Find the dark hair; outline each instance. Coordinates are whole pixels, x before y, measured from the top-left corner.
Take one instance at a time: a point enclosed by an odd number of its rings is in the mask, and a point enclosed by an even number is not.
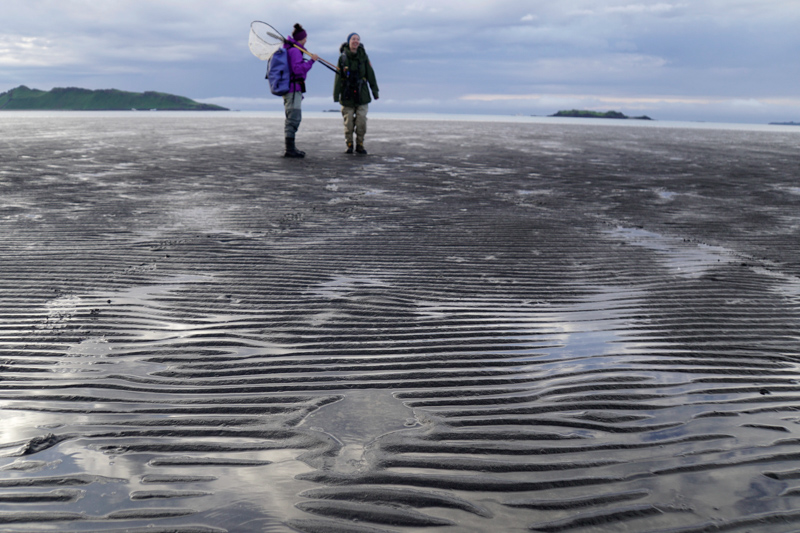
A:
[[[293,32],[292,36],[296,41],[300,41],[307,37],[307,33],[299,23],[295,23]]]

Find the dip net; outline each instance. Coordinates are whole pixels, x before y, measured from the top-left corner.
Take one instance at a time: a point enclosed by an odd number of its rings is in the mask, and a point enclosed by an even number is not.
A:
[[[273,26],[261,21],[254,21],[251,23],[248,43],[250,51],[257,57],[262,60],[268,60],[271,55],[284,44],[284,38]]]

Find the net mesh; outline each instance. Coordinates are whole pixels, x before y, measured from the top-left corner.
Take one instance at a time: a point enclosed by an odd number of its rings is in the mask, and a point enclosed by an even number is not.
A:
[[[251,23],[248,45],[251,52],[257,57],[262,60],[268,60],[271,55],[283,44],[283,36],[269,24],[259,21],[255,21]]]

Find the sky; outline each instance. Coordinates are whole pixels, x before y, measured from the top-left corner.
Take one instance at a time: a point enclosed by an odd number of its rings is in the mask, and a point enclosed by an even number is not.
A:
[[[44,90],[60,87],[166,92],[242,111],[281,111],[283,100],[270,94],[264,76],[267,64],[250,53],[247,43],[251,20],[264,20],[288,35],[297,21],[308,30],[307,49],[334,63],[349,33],[357,31],[375,69],[381,98],[369,106],[371,112],[548,115],[563,109],[616,110],[631,116],[646,115],[658,120],[759,123],[800,120],[800,0],[276,0],[0,0],[0,93],[21,85]],[[309,73],[304,111],[325,111],[339,108],[332,97],[333,73],[318,64]]]

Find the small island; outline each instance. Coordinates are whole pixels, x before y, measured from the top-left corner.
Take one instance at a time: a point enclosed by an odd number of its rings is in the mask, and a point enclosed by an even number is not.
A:
[[[789,122],[772,122],[768,124],[770,125],[774,125],[793,126],[800,126],[800,123],[791,121]]]
[[[49,91],[31,89],[23,85],[4,93],[0,93],[0,110],[88,110],[107,111],[130,110],[160,110],[225,111],[229,109],[220,106],[200,103],[185,97],[164,93],[149,91],[142,93],[128,92],[115,89],[93,90],[78,88],[54,88]]]
[[[562,110],[550,116],[555,117],[591,118],[620,119],[647,120],[652,120],[651,118],[645,115],[637,117],[629,117],[620,112],[616,111],[599,112],[584,110],[576,110]]]

